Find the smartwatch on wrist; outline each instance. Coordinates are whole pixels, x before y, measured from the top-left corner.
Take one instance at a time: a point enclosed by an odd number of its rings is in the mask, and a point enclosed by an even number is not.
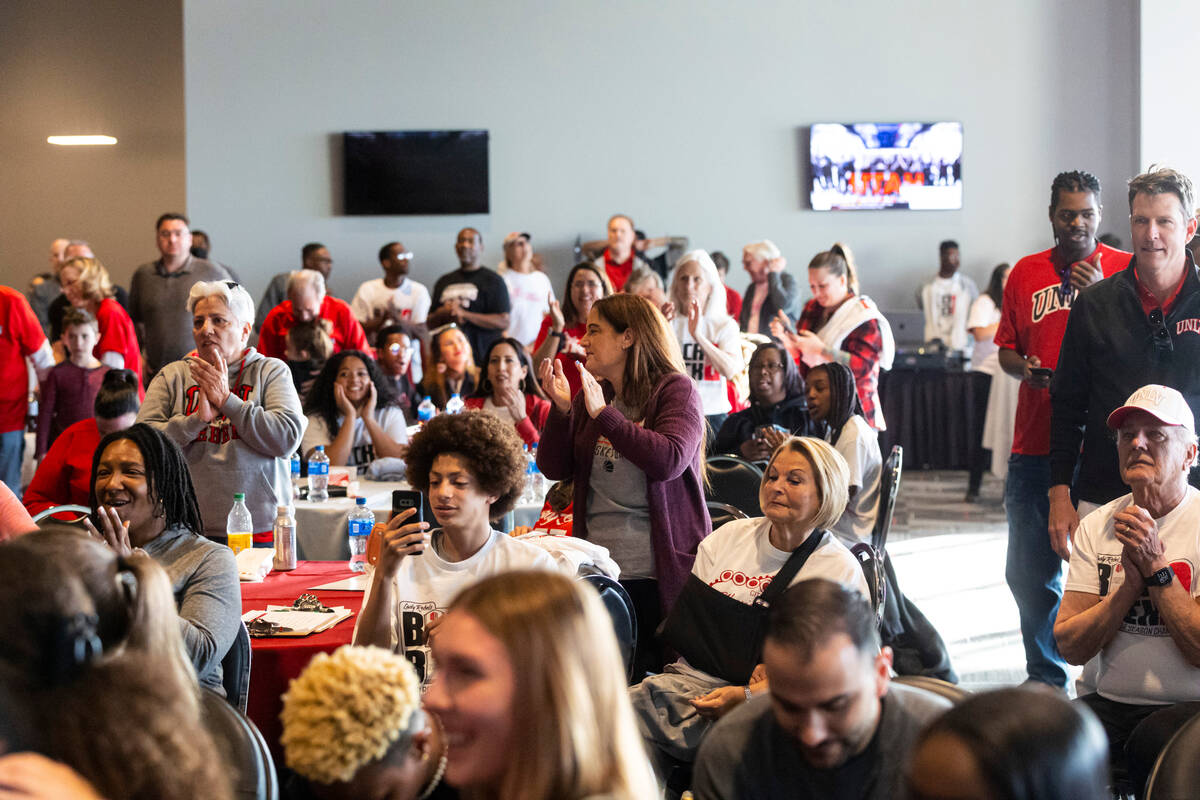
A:
[[[1145,584],[1149,587],[1164,587],[1171,584],[1174,577],[1174,571],[1168,566],[1154,572],[1150,575],[1144,577]]]

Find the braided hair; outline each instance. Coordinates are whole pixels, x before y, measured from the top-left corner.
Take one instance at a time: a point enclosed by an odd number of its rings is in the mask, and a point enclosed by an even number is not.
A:
[[[830,409],[824,421],[831,434],[830,443],[836,445],[844,426],[854,414],[863,415],[863,410],[857,391],[854,376],[849,367],[837,362],[829,362],[812,368],[809,372],[808,379],[811,383],[816,370],[824,370],[828,381],[830,394]]]
[[[93,509],[99,509],[99,504],[96,489],[96,477],[102,455],[110,444],[123,439],[131,440],[141,453],[145,465],[148,494],[155,506],[155,513],[164,516],[166,528],[183,527],[198,535],[203,535],[204,529],[188,465],[179,446],[155,428],[142,422],[128,428],[110,433],[101,440],[95,451],[91,472],[88,504]],[[97,518],[93,523],[100,524]]]

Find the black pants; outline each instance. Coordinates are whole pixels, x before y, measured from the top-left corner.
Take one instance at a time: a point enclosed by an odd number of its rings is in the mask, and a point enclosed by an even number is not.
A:
[[[1160,752],[1181,725],[1200,712],[1200,702],[1188,702],[1164,705],[1135,705],[1113,701],[1094,693],[1077,699],[1096,714],[1108,736],[1110,748],[1110,761],[1114,767],[1125,767],[1132,787],[1139,798],[1143,796],[1146,782]]]
[[[972,388],[973,409],[972,428],[969,441],[971,448],[968,456],[969,472],[968,493],[977,494],[980,488],[983,474],[991,463],[991,450],[982,446],[987,405],[992,377],[986,373],[974,371],[970,373]]]
[[[626,590],[633,603],[638,627],[637,634],[636,650],[634,658],[633,683],[640,682],[647,673],[654,674],[661,673],[664,665],[663,649],[656,636],[657,629],[662,620],[661,603],[657,581],[652,579],[633,579],[619,581]]]

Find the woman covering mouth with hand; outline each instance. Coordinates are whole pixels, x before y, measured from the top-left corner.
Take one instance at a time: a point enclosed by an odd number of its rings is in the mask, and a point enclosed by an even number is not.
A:
[[[241,605],[237,564],[230,549],[204,538],[202,521],[188,467],[181,450],[162,433],[144,423],[105,435],[94,454],[89,502],[94,514],[84,523],[92,536],[106,543],[122,558],[139,547],[163,567],[171,581],[185,648],[201,684],[224,696],[221,661],[233,643],[240,625]]]
[[[550,406],[533,375],[528,356],[515,338],[505,337],[494,342],[489,348],[485,357],[485,366],[479,386],[474,395],[466,400],[466,408],[483,410],[511,422],[526,445],[536,446]]]

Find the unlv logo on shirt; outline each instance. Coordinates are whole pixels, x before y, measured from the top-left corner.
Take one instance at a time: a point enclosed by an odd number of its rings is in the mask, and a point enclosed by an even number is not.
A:
[[[1060,284],[1056,283],[1034,293],[1032,297],[1032,305],[1031,318],[1033,323],[1038,323],[1049,314],[1062,310],[1069,310],[1079,290],[1072,286],[1069,296],[1064,299]]]
[[[1176,335],[1188,332],[1200,334],[1200,319],[1194,318],[1181,320],[1176,323]]]
[[[201,429],[193,441],[198,442],[209,442],[215,445],[221,445],[240,438],[236,428],[229,420],[226,415],[219,413],[207,427]],[[195,413],[198,407],[200,398],[200,388],[197,384],[187,388],[185,395],[185,408],[184,413],[189,416]],[[243,402],[248,401],[253,389],[251,385],[243,384],[231,390],[233,394],[240,398]]]

